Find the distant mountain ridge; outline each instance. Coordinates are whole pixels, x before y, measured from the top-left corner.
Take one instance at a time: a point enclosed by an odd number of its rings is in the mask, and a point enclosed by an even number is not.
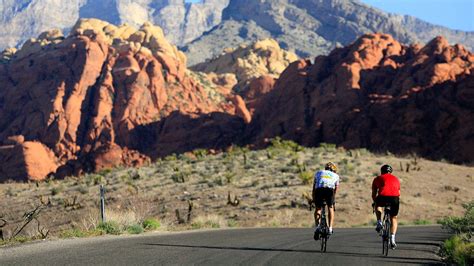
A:
[[[0,6],[0,50],[10,47],[18,46],[28,39],[37,36],[42,32],[53,28],[57,28],[63,31],[67,31],[76,23],[79,18],[97,18],[118,25],[124,23],[137,27],[148,21],[160,26],[169,40],[174,44],[182,45],[198,37],[205,31],[209,30],[220,22],[222,11],[228,4],[228,0],[204,0],[199,3],[187,3],[183,0],[77,0],[67,1],[45,0],[4,0]]]
[[[474,33],[454,30],[428,23],[413,17],[390,14],[368,6],[356,0],[205,0],[195,3],[187,3],[183,0],[74,0],[65,2],[53,0],[3,0],[0,9],[0,50],[10,47],[18,46],[30,38],[37,36],[44,31],[56,28],[67,32],[81,18],[97,18],[116,25],[124,23],[137,27],[148,21],[162,28],[168,40],[185,51],[189,59],[189,65],[194,65],[221,54],[225,48],[236,47],[243,43],[249,44],[264,39],[271,38],[276,39],[281,47],[295,52],[302,57],[313,57],[327,53],[336,47],[347,45],[363,34],[379,32],[390,34],[405,44],[417,42],[425,43],[439,35],[446,37],[451,44],[460,43],[472,51],[474,47]]]
[[[231,0],[228,7],[223,11],[222,22],[210,31],[182,48],[188,56],[190,65],[202,62],[221,53],[224,48],[237,46],[243,43],[250,43],[260,39],[271,38],[276,39],[282,48],[293,50],[301,57],[313,57],[327,53],[336,47],[350,44],[363,34],[380,32],[390,34],[405,44],[409,44],[419,42],[426,43],[437,36],[442,35],[452,44],[458,43],[462,44],[472,51],[474,47],[474,32],[465,32],[434,25],[410,16],[404,16],[387,13],[364,4],[356,0],[263,0],[259,1],[249,0]]]

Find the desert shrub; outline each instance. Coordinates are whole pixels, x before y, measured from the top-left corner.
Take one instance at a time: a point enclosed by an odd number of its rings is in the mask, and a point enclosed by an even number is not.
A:
[[[104,177],[102,175],[94,174],[89,174],[85,176],[85,181],[87,185],[96,185],[103,184],[104,182]]]
[[[106,222],[102,222],[98,225],[97,229],[102,231],[107,234],[119,235],[122,232],[120,227],[118,223],[114,221],[108,221]]]
[[[54,196],[60,194],[62,192],[62,188],[60,187],[53,187],[51,190],[51,195]]]
[[[233,219],[229,219],[227,222],[227,226],[230,227],[237,227],[238,225],[237,221]]]
[[[28,241],[29,240],[31,240],[26,236],[15,236],[11,241],[15,242],[24,243]]]
[[[147,218],[149,219],[145,219],[142,224],[144,229],[147,230],[155,230],[159,228],[160,228],[161,224],[159,221],[153,218]]]
[[[456,234],[454,236],[444,242],[442,253],[447,259],[450,262],[460,265],[473,265],[474,261],[474,243],[472,242],[472,238],[474,226],[474,201],[462,205],[465,209],[465,213],[463,217],[446,217],[440,221],[444,228],[445,228]]]
[[[171,178],[174,182],[179,183],[185,183],[187,178],[187,174],[181,171],[176,173],[175,173],[171,175]]]
[[[473,234],[474,224],[474,201],[462,205],[465,209],[465,213],[463,217],[446,217],[439,222],[444,226],[442,227],[445,228],[456,234],[465,236],[466,239],[471,239]]]
[[[313,179],[313,173],[310,171],[303,171],[298,174],[299,179],[301,180],[304,185],[310,184]]]
[[[295,152],[304,151],[304,147],[295,142],[291,140],[284,140],[279,137],[277,137],[271,140],[271,146],[274,148],[286,150]]]
[[[60,233],[60,237],[63,238],[72,238],[77,237],[75,238],[83,237],[87,236],[86,232],[83,231],[79,229],[68,229],[70,230],[66,230]]]
[[[144,232],[144,227],[143,229],[142,225],[138,224],[134,224],[127,227],[127,232],[131,234],[140,234]]]
[[[197,149],[192,152],[194,156],[199,159],[203,158],[208,155],[208,151],[205,149]]]
[[[177,158],[176,154],[172,154],[167,156],[164,158],[164,161],[176,161],[177,159]]]
[[[192,223],[191,224],[191,228],[193,229],[208,228],[220,228],[225,226],[225,222],[223,218],[217,215],[208,215],[206,216],[200,216],[194,219]]]
[[[112,169],[110,168],[105,168],[107,169],[103,169],[97,172],[98,175],[105,176],[111,173],[112,171]]]
[[[444,256],[448,258],[448,261],[454,263],[458,265],[473,265],[474,261],[474,243],[464,241],[460,236],[456,235],[450,238],[444,242],[442,252]]]
[[[141,176],[138,170],[134,169],[135,170],[130,170],[128,173],[128,174],[132,180],[138,180],[142,177]]]
[[[226,172],[225,174],[224,172],[224,177],[227,183],[227,184],[231,184],[234,180],[234,179],[237,175],[236,173],[232,172]]]
[[[343,175],[352,174],[355,169],[355,167],[353,163],[349,162],[349,160],[345,158],[338,163],[339,164],[340,172]]]

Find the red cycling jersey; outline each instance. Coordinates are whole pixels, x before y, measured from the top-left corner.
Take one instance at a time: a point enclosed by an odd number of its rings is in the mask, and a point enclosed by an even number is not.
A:
[[[400,195],[400,183],[397,177],[389,173],[378,176],[374,179],[372,185],[372,189],[374,190],[378,190],[377,196],[386,196],[399,197]]]

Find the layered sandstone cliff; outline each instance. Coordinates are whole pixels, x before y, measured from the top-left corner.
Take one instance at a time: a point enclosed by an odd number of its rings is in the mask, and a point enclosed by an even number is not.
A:
[[[389,35],[381,34],[371,34],[363,36],[347,47],[337,49],[328,55],[316,58],[314,64],[308,61],[301,60],[290,65],[281,76],[274,88],[262,101],[248,131],[249,137],[253,138],[252,142],[263,143],[266,138],[278,136],[295,140],[306,145],[316,145],[321,142],[336,143],[348,148],[364,147],[377,151],[388,151],[405,154],[414,153],[436,159],[444,158],[458,162],[472,162],[474,158],[474,92],[474,55],[459,44],[452,46],[442,37],[435,38],[424,47],[419,45],[407,46],[400,44]]]
[[[152,153],[165,153],[170,151],[155,151],[145,155],[139,151],[144,148],[143,143],[157,141],[146,139],[142,129],[148,125],[157,124],[172,113],[197,116],[220,112],[232,115],[238,110],[232,103],[233,97],[204,87],[189,76],[186,66],[186,56],[166,40],[160,28],[147,23],[138,30],[128,26],[115,26],[103,21],[92,19],[79,21],[66,39],[59,31],[46,32],[24,44],[22,48],[3,57],[4,62],[0,66],[0,122],[0,162],[1,179],[37,179],[56,172],[61,176],[121,165],[138,165],[148,162]],[[41,157],[46,159],[40,163],[48,165],[39,167],[33,166]],[[208,139],[208,143],[214,143],[215,139]],[[20,166],[22,170],[12,171]],[[165,136],[159,140],[167,141]]]
[[[139,30],[126,26],[116,26],[97,20],[84,20],[77,24],[70,35],[65,37],[58,31],[50,31],[26,43],[19,51],[11,50],[2,54],[0,71],[0,122],[0,180],[40,180],[51,174],[63,176],[122,165],[138,166],[160,156],[201,148],[218,149],[235,144],[265,145],[266,139],[278,136],[311,146],[324,142],[333,143],[349,148],[361,147],[404,154],[413,153],[436,159],[442,158],[458,162],[472,162],[474,145],[474,55],[460,45],[451,45],[441,36],[424,45],[405,46],[386,34],[367,34],[347,47],[335,49],[330,55],[317,57],[314,62],[300,60],[290,64],[277,80],[267,75],[254,78],[244,93],[236,96],[228,85],[237,82],[225,74],[215,74],[213,83],[209,81],[209,76],[186,69],[186,57],[165,39],[161,29],[146,23]]]

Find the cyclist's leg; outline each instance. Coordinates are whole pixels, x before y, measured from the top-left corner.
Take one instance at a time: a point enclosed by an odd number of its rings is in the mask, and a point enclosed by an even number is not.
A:
[[[315,222],[316,227],[318,227],[320,222],[321,215],[323,203],[323,199],[322,195],[321,190],[320,188],[316,189],[315,189],[313,193],[313,200],[315,204],[315,210],[314,214]]]
[[[382,227],[382,212],[383,214],[385,204],[384,199],[384,198],[380,196],[376,198],[375,203],[375,213],[377,221],[376,227],[376,231],[379,232],[381,231]]]
[[[389,200],[391,200],[391,206],[392,204],[391,211],[391,238],[392,248],[394,248],[397,246],[395,241],[395,237],[398,227],[398,221],[397,217],[399,210],[399,198],[397,197],[393,197]]]
[[[329,223],[328,225],[331,230],[333,227],[334,221],[334,217],[335,211],[334,213],[334,208],[331,204],[331,206],[328,206],[329,211],[328,213]]]
[[[328,215],[329,221],[328,226],[331,232],[333,228],[335,216],[334,207],[335,201],[334,194],[334,190],[332,189],[328,189],[327,192],[327,196],[326,194],[327,200],[326,198],[328,205]]]
[[[376,206],[375,212],[377,221],[381,221],[382,211],[383,213],[383,207],[379,206]]]
[[[377,221],[381,221],[381,218],[383,210],[383,204],[379,201],[381,201],[380,197],[377,197],[375,200],[375,213]]]
[[[315,225],[318,226],[320,222],[321,215],[322,209],[321,207],[317,206],[314,213]]]
[[[397,231],[398,226],[397,217],[398,216],[391,216],[391,231],[393,235],[395,235]]]

